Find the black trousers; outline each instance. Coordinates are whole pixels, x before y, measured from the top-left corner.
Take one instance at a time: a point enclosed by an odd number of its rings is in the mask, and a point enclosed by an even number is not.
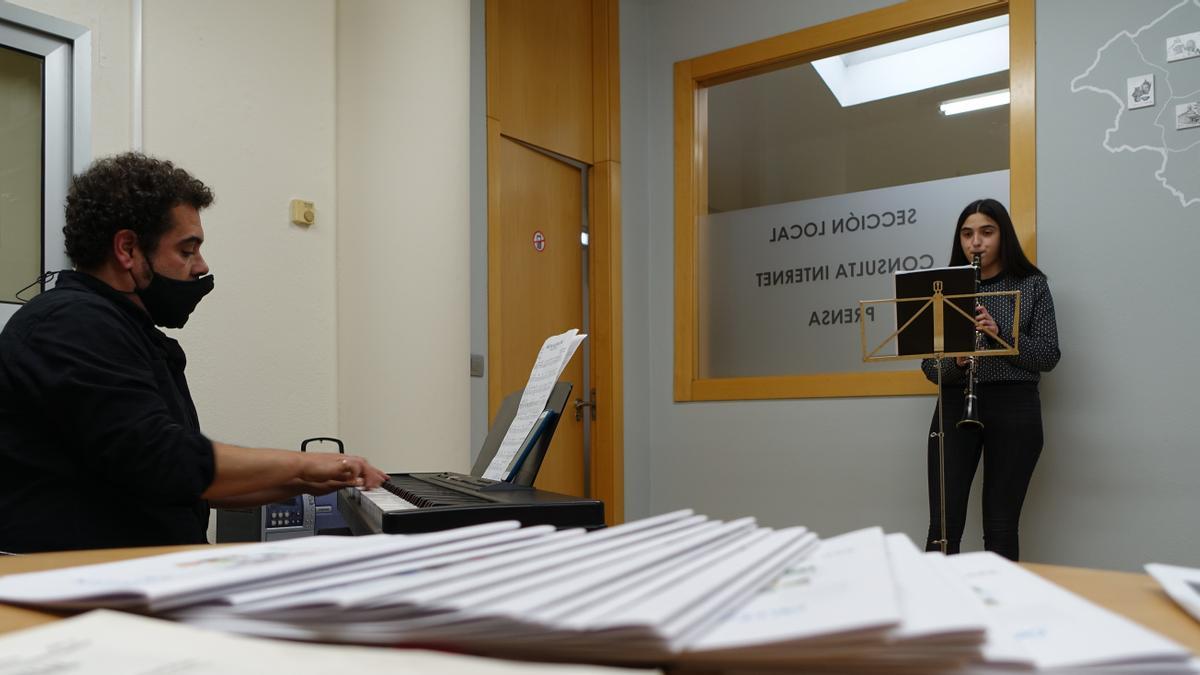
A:
[[[970,431],[957,428],[964,406],[963,390],[959,387],[945,387],[943,396],[945,443],[946,516],[948,552],[957,553],[960,547],[971,485],[982,455],[983,459],[982,522],[985,548],[1015,561],[1019,558],[1018,527],[1021,510],[1030,480],[1043,446],[1043,433],[1040,400],[1036,383],[997,383],[978,385],[977,390],[979,416],[984,425],[982,431]],[[938,473],[937,410],[935,405],[928,448],[928,472],[930,523],[926,550],[940,550],[936,542],[941,537]]]

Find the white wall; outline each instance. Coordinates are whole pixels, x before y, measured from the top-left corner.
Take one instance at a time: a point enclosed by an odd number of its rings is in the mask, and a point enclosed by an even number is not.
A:
[[[467,470],[470,444],[469,324],[469,158],[470,2],[407,2],[341,2],[338,7],[338,195],[339,199],[338,284],[340,428],[347,443],[381,462],[385,470]]]
[[[181,0],[153,0],[144,6],[144,152],[173,160],[208,184],[216,193],[216,204],[202,215],[206,232],[205,254],[216,279],[216,290],[200,305],[186,329],[174,332],[189,354],[188,377],[206,434],[233,443],[293,448],[306,436],[336,433],[335,248],[336,219],[334,169],[334,4],[328,0],[220,0],[198,4]],[[91,28],[93,49],[93,157],[131,150],[131,3],[127,1],[21,0],[21,5]],[[317,202],[318,223],[305,231],[288,223],[288,201],[297,196]]]
[[[1046,431],[1045,449],[1031,485],[1022,521],[1022,556],[1034,561],[1132,570],[1151,560],[1198,565],[1200,453],[1196,452],[1194,383],[1200,378],[1200,365],[1189,354],[1190,337],[1198,332],[1200,321],[1187,309],[1200,239],[1196,226],[1200,205],[1183,209],[1153,178],[1158,155],[1115,156],[1099,147],[1117,108],[1103,97],[1070,95],[1069,79],[1088,67],[1100,45],[1121,29],[1136,30],[1175,3],[1171,0],[1137,3],[1114,0],[1044,0],[1037,5],[1039,265],[1048,272],[1057,307],[1063,360],[1041,385]],[[695,403],[673,403],[673,282],[672,63],[881,6],[887,2],[624,0],[621,5],[626,329],[626,390],[646,389],[646,401],[632,393],[627,400],[626,452],[628,508],[630,518],[689,505],[714,516],[755,515],[768,525],[804,524],[826,535],[877,524],[922,542],[927,524],[925,442],[933,400],[927,397]],[[963,550],[981,548],[977,481]]]
[[[214,437],[241,444],[297,448],[302,438],[336,433],[335,245],[338,226],[335,186],[335,107],[333,5],[326,0],[267,0],[194,3],[187,0],[153,0],[144,6],[144,136],[146,152],[172,159],[208,183],[218,195],[213,208],[205,214],[205,252],[216,279],[216,291],[201,304],[183,335],[189,358],[189,376],[205,430]],[[315,202],[317,223],[307,228],[290,224],[288,205],[294,197]]]
[[[153,0],[144,3],[144,151],[175,161],[214,188],[217,203],[204,213],[205,252],[218,284],[178,336],[189,355],[188,376],[206,434],[233,443],[294,448],[307,436],[341,434],[350,447],[388,470],[465,468],[468,455],[468,162],[467,138],[469,2],[337,2],[333,0],[210,0]],[[93,153],[95,157],[131,149],[131,3],[127,0],[20,0],[20,4],[93,30]],[[316,202],[317,223],[307,229],[289,224],[288,202],[295,197]]]

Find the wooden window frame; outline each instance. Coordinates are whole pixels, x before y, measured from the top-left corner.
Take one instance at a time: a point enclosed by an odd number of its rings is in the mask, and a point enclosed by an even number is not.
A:
[[[912,371],[849,372],[759,377],[700,378],[698,362],[697,216],[707,212],[707,87],[886,42],[1008,13],[1010,36],[1010,210],[1018,236],[1027,255],[1036,262],[1036,172],[1034,0],[911,0],[903,3],[675,63],[674,69],[675,255],[675,358],[674,399],[679,402],[694,401],[911,395],[936,393],[914,364]]]

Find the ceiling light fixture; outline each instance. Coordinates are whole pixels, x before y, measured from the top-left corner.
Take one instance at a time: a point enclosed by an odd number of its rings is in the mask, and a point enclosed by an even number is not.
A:
[[[1004,89],[950,100],[942,102],[939,107],[942,114],[947,116],[1010,104],[1010,93],[1008,89]]]

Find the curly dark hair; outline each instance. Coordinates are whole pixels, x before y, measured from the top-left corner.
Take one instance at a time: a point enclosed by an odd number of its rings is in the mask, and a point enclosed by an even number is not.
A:
[[[120,230],[129,229],[135,232],[142,250],[148,255],[154,252],[161,238],[171,227],[170,210],[181,203],[200,210],[212,204],[214,196],[206,185],[169,161],[153,158],[140,153],[130,152],[98,159],[85,171],[73,178],[66,200],[64,235],[67,253],[78,269],[89,270],[99,267],[110,254],[114,235]]]

